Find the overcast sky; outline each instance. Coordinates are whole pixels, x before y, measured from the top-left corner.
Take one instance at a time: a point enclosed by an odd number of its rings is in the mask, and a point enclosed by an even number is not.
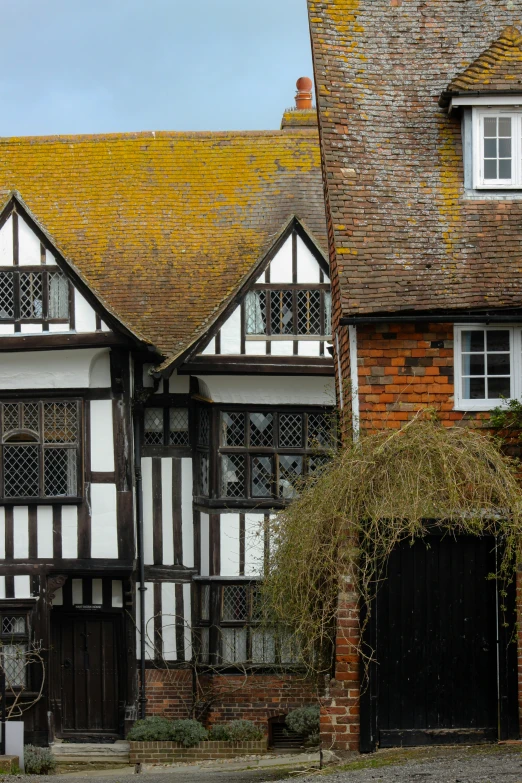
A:
[[[177,130],[257,129],[278,128],[284,108],[293,104],[296,78],[312,74],[306,0],[12,0],[0,0],[1,12],[0,49],[3,66],[0,82],[0,136],[172,129]]]

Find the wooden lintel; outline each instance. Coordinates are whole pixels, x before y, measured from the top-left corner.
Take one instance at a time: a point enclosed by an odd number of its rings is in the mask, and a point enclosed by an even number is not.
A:
[[[78,347],[124,346],[131,347],[132,343],[130,339],[112,332],[79,334],[67,333],[63,334],[55,333],[45,333],[33,335],[0,336],[0,352],[11,352],[25,350],[57,350]]]
[[[332,357],[266,356],[225,356],[221,355],[215,357],[207,356],[195,358],[178,368],[178,375],[210,374],[250,374],[285,375],[310,375],[333,376],[334,372]]]
[[[88,559],[47,559],[25,558],[24,559],[4,561],[0,564],[0,575],[16,575],[31,574],[29,575],[56,573],[72,573],[76,576],[98,574],[105,577],[109,574],[128,574],[133,572],[136,567],[135,561],[128,561],[96,558]]]

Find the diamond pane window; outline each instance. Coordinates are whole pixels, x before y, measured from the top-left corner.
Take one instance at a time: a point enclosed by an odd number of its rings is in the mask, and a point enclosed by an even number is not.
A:
[[[21,644],[5,644],[0,641],[0,655],[5,675],[7,688],[16,688],[25,687],[27,683],[26,654],[27,650],[27,645]]]
[[[251,493],[253,498],[264,497],[271,497],[273,493],[273,466],[271,457],[265,457],[260,456],[256,457],[252,457],[251,465],[252,483]]]
[[[54,402],[44,403],[44,441],[47,443],[76,443],[78,435],[78,407],[76,402],[62,401]]]
[[[301,448],[303,445],[303,418],[302,414],[296,413],[280,414],[279,419],[279,446],[286,448]]]
[[[311,455],[308,459],[308,469],[309,473],[312,473],[322,469],[330,462],[330,458],[325,455],[316,455]]]
[[[324,336],[331,336],[332,332],[331,322],[332,310],[332,301],[330,292],[325,292],[324,297]]]
[[[38,497],[40,493],[39,480],[39,448],[35,445],[22,445],[16,446],[6,445],[3,452],[4,456],[4,494],[5,498],[20,497]]]
[[[299,290],[297,293],[297,303],[298,317],[297,332],[301,335],[317,335],[321,334],[321,291],[316,289],[314,290]]]
[[[20,428],[20,407],[18,403],[5,403],[3,406],[3,433],[4,435],[11,431],[16,430]]]
[[[77,493],[77,474],[76,453],[76,449],[52,448],[44,449],[44,493],[47,497],[70,496],[75,496]]]
[[[245,305],[246,335],[265,335],[267,330],[266,313],[266,303],[267,291],[255,291],[248,292],[245,298]]]
[[[279,496],[285,499],[291,499],[297,496],[298,492],[296,487],[303,474],[303,457],[298,455],[279,455]]]
[[[169,413],[169,428],[170,426],[169,439],[170,445],[184,446],[189,444],[189,428],[188,409],[178,408],[170,408]]]
[[[270,301],[271,309],[270,313],[271,325],[271,333],[275,335],[292,334],[294,331],[293,308],[293,292],[290,290],[272,290],[270,293]]]
[[[332,445],[333,436],[332,427],[332,419],[331,414],[320,413],[308,414],[308,444],[310,448],[324,447],[328,447]]]
[[[198,420],[199,424],[198,429],[198,445],[208,446],[210,438],[210,416],[208,408],[199,408],[199,416]]]
[[[14,277],[13,272],[7,271],[2,271],[0,274],[0,319],[13,319],[15,314],[14,307]]]
[[[221,455],[221,497],[244,497],[245,489],[245,457],[242,455]]]
[[[251,413],[249,418],[250,420],[250,447],[269,447],[273,446],[273,415],[270,413]]]
[[[39,413],[39,407],[38,403],[31,403],[27,402],[22,404],[21,408],[22,416],[22,428],[31,430],[37,433],[40,431]],[[74,410],[76,416],[76,403],[73,403]]]
[[[43,315],[43,292],[42,275],[38,272],[19,272],[20,286],[20,317],[23,319],[42,319]]]
[[[209,493],[209,455],[205,452],[201,452],[198,454],[199,476],[199,489],[202,496],[208,497]]]
[[[221,620],[225,622],[245,622],[248,618],[248,585],[231,585],[222,587],[222,603]]]
[[[61,271],[48,272],[48,305],[49,311],[48,315],[50,319],[67,319],[69,315],[69,284],[67,279]]]
[[[230,447],[245,446],[245,414],[240,412],[223,412],[221,415],[221,445]]]
[[[164,408],[146,408],[144,416],[144,443],[147,445],[163,445],[164,439]]]
[[[23,616],[3,616],[1,620],[1,635],[11,636],[18,634],[25,634],[26,630],[26,618]]]

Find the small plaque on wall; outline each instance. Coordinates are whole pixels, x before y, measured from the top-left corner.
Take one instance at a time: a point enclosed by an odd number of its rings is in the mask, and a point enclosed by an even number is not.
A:
[[[94,611],[99,611],[102,609],[102,605],[86,604],[76,604],[75,603],[74,608],[79,610]]]

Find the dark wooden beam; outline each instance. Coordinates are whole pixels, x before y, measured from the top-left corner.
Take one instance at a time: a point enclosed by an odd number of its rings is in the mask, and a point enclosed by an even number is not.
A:
[[[129,339],[115,333],[105,332],[101,333],[75,334],[66,333],[66,334],[51,333],[31,335],[5,336],[0,337],[0,352],[10,352],[24,350],[51,350],[64,349],[72,347],[89,347],[122,346],[131,347],[132,343]]]
[[[216,357],[208,355],[194,358],[188,363],[178,368],[178,374],[182,375],[205,374],[249,374],[284,375],[311,375],[334,376],[333,360],[329,357],[273,356],[222,356]]]

